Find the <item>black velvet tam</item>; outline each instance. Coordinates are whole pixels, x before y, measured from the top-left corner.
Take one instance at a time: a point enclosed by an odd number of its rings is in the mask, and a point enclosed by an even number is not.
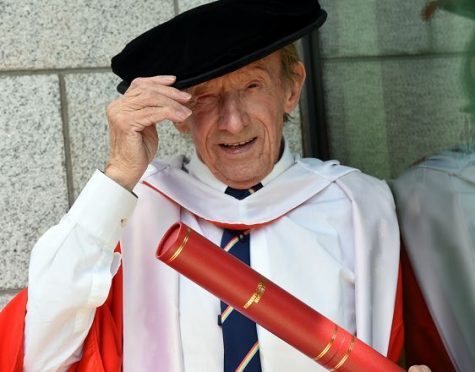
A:
[[[146,32],[130,42],[120,53],[112,58],[112,71],[123,79],[117,89],[123,94],[134,78],[161,75],[176,75],[177,79],[174,86],[180,90],[229,73],[266,56],[301,37],[315,28],[319,27],[326,20],[326,13],[319,5],[317,0],[222,0],[194,8]]]

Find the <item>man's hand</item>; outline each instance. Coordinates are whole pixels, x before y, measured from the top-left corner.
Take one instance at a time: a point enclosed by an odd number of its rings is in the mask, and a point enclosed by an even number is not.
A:
[[[155,125],[159,122],[167,119],[176,122],[181,122],[191,115],[191,111],[184,104],[189,101],[192,95],[181,91],[169,86],[175,82],[175,76],[158,76],[147,78],[138,78],[134,80],[125,94],[110,104],[107,109],[107,114],[109,126],[110,144],[109,156],[105,170],[105,174],[128,190],[132,190],[137,183],[156,154],[159,141]]]
[[[431,372],[430,368],[424,365],[415,365],[411,367],[410,367],[408,371],[409,372]]]

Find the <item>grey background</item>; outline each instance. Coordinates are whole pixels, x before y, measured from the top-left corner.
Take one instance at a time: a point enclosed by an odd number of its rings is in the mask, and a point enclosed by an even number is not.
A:
[[[27,270],[30,250],[40,235],[66,212],[95,168],[103,168],[107,153],[106,105],[117,96],[115,89],[118,80],[109,70],[110,58],[121,50],[127,41],[176,14],[206,1],[184,0],[139,1],[111,0],[96,2],[81,0],[0,0],[0,223],[0,308],[27,283]],[[329,11],[329,20],[320,33],[323,57],[324,86],[332,156],[381,178],[395,177],[414,160],[435,150],[459,142],[464,116],[460,110],[464,100],[460,76],[466,46],[473,28],[472,21],[440,12],[430,24],[424,24],[418,16],[425,0],[398,2],[388,0],[323,0],[322,5]],[[159,156],[163,158],[179,152],[191,153],[189,143],[176,132],[170,123],[164,123],[159,127],[161,142]],[[301,152],[301,134],[298,110],[285,132],[295,152]]]

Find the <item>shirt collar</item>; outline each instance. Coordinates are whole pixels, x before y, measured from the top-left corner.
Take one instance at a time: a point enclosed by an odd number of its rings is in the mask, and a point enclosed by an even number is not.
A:
[[[184,164],[185,170],[191,175],[205,184],[219,191],[224,193],[228,186],[217,179],[203,162],[199,158],[195,151],[190,161],[186,164]],[[261,182],[264,186],[282,173],[295,163],[295,158],[291,153],[287,143],[284,139],[284,150],[280,159],[274,166],[272,170]]]

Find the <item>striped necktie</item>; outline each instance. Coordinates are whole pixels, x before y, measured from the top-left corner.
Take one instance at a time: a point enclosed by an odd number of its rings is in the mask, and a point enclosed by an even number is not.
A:
[[[233,372],[237,371],[254,372],[261,372],[261,366],[259,354],[259,347],[257,335],[256,324],[221,300],[221,312],[218,322],[222,326],[224,347],[224,372]],[[225,229],[222,236],[221,245],[222,248],[248,265],[250,265],[250,230],[235,230]],[[226,193],[240,200],[244,199],[252,193],[260,189],[263,185],[259,184],[249,189],[240,190],[227,187]]]

